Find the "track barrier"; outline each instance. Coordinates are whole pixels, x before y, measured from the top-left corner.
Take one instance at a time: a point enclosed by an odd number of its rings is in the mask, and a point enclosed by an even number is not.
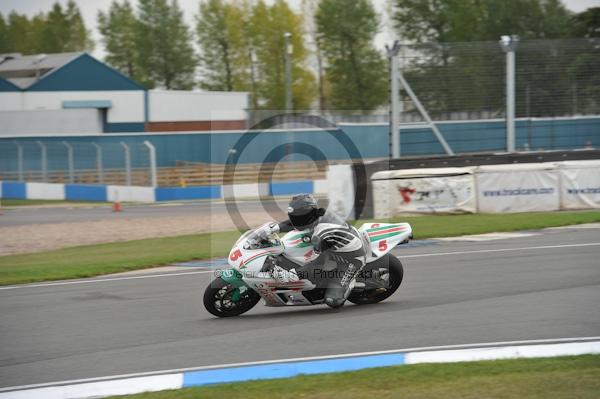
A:
[[[346,215],[339,215],[352,219],[362,217],[384,218],[414,213],[432,214],[439,213],[491,213],[530,212],[581,209],[600,209],[600,160],[578,160],[573,161],[488,165],[457,167],[444,167],[384,170],[376,171],[369,176],[369,182],[356,182],[350,165],[339,165],[327,175],[331,188],[328,193],[330,203],[339,206],[344,205]],[[370,184],[370,197],[366,200],[372,204],[368,211],[347,211],[354,205],[357,209],[357,201],[346,192],[332,187]]]
[[[164,201],[187,200],[204,200],[229,199],[232,195],[236,198],[259,198],[263,196],[287,196],[300,193],[323,194],[327,192],[327,180],[316,180],[314,181],[295,181],[228,185],[228,190],[219,185],[209,186],[166,187],[152,187],[101,185],[57,184],[50,183],[0,182],[0,198],[15,199],[71,200],[84,201],[113,202],[113,204],[125,202],[135,202],[150,203]]]

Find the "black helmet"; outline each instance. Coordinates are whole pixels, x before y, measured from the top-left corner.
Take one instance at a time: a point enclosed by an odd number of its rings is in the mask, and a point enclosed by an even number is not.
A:
[[[311,227],[323,213],[323,209],[319,209],[317,202],[311,194],[300,194],[293,197],[289,203],[288,214],[289,220],[296,230],[304,230]]]

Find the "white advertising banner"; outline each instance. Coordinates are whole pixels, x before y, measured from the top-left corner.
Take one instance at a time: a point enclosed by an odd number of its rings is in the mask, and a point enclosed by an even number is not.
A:
[[[329,202],[328,209],[333,212],[344,220],[352,220],[355,218],[354,209],[355,194],[354,181],[354,174],[351,165],[329,165],[327,172],[327,194]]]
[[[474,180],[472,173],[472,168],[440,168],[436,169],[387,171],[375,173],[372,177],[374,205],[374,217],[383,218],[409,213],[472,213],[476,211]]]
[[[553,165],[544,164],[508,165],[485,166],[479,167],[476,176],[478,211],[484,213],[528,212],[533,211],[551,211],[560,209],[559,174]]]
[[[600,208],[600,161],[572,161],[570,162],[563,162],[559,164],[559,170],[561,181],[561,209],[575,209]]]

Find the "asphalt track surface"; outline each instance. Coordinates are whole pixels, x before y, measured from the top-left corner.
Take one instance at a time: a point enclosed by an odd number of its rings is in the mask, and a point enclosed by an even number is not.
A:
[[[429,241],[395,250],[405,265],[405,279],[399,291],[385,302],[367,306],[348,305],[338,311],[322,306],[287,308],[267,308],[260,304],[247,314],[237,318],[216,319],[204,310],[201,301],[203,291],[212,277],[211,272],[192,268],[176,273],[106,278],[0,288],[0,387],[12,386],[210,365],[415,347],[539,339],[598,336],[600,329],[600,228],[581,228],[543,230],[531,236],[483,242]]]
[[[199,215],[210,215],[217,218],[219,214],[227,215],[227,209],[224,201],[201,201],[197,202],[169,203],[148,205],[134,204],[122,204],[124,212],[112,212],[110,206],[104,205],[88,206],[84,205],[80,206],[29,206],[13,207],[3,210],[3,214],[0,218],[0,226],[16,226],[23,225],[74,222],[83,222],[121,219],[152,218]],[[271,210],[276,214],[284,215],[283,211],[287,206],[287,200],[279,200],[265,199],[264,201],[250,200],[246,201],[242,200],[235,202],[241,214],[265,210]]]

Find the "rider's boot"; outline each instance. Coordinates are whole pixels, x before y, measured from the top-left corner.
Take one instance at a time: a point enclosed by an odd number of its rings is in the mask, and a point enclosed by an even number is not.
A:
[[[338,270],[344,270],[344,274],[340,280],[331,282],[325,293],[325,303],[332,308],[338,308],[343,306],[352,289],[350,285],[355,275],[364,265],[365,260],[364,253],[359,251],[349,254],[332,254],[331,256],[332,260],[336,261],[338,266]]]
[[[325,303],[330,307],[333,309],[335,309],[339,308],[343,306],[345,302],[345,299],[341,298],[333,298],[329,297],[331,298],[327,298]]]

